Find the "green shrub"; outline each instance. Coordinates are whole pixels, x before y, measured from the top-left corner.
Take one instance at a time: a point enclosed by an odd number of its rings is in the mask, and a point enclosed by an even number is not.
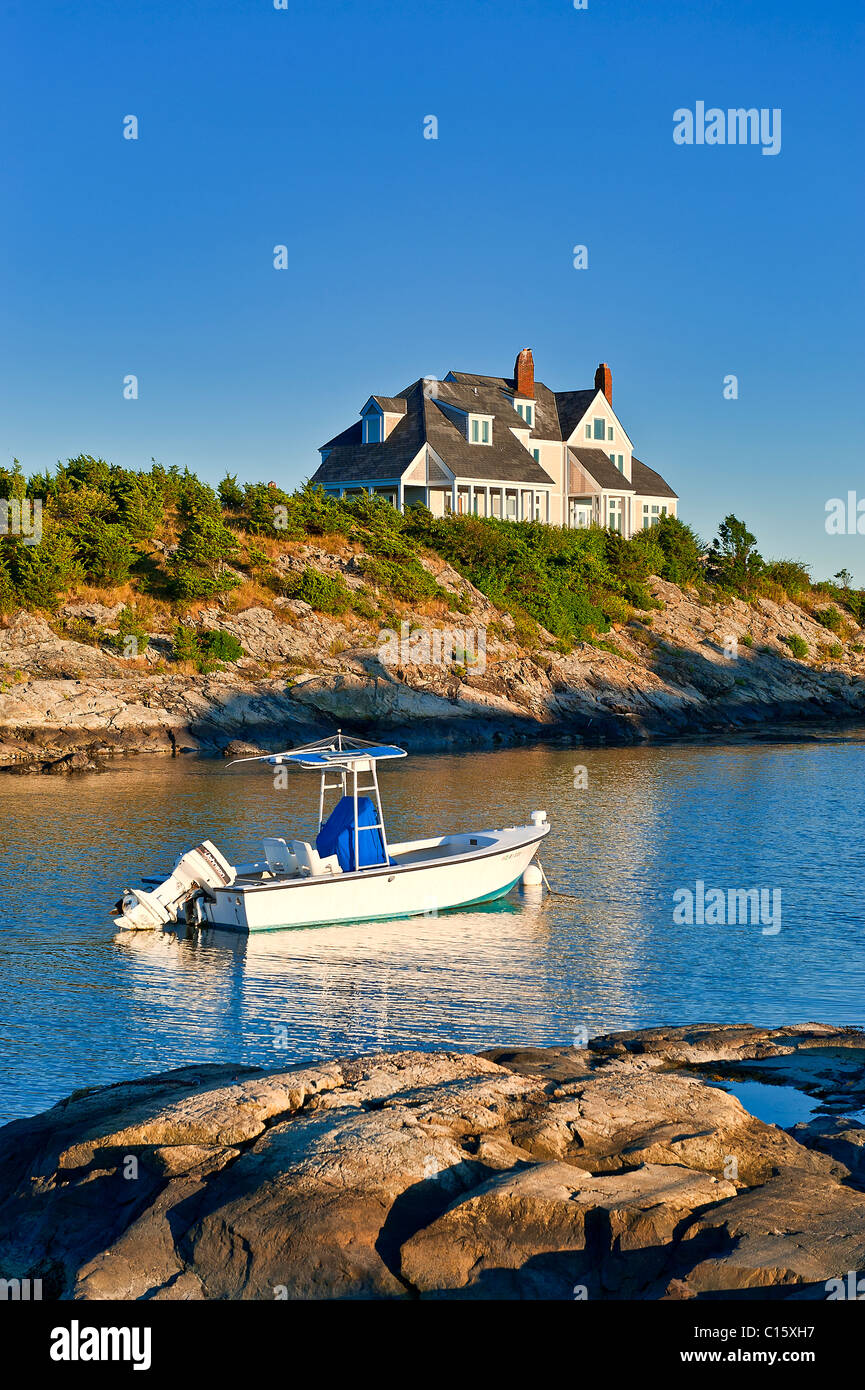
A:
[[[127,581],[134,556],[131,539],[128,533],[120,524],[98,521],[84,531],[80,550],[86,577],[95,583],[109,587],[123,584]]]
[[[398,561],[374,555],[361,558],[361,570],[367,582],[397,600],[408,603],[428,601],[435,598],[451,598],[449,594],[439,586],[434,578],[419,561],[410,555],[407,561]]]
[[[126,606],[121,611],[116,620],[117,632],[107,635],[106,640],[107,644],[126,657],[136,657],[144,654],[149,644],[150,635],[139,619],[134,608]]]
[[[235,662],[245,654],[241,643],[235,635],[223,629],[207,630],[200,634],[199,639],[202,650],[208,658],[222,662]]]
[[[141,541],[150,539],[155,533],[163,519],[165,502],[163,492],[158,482],[152,476],[124,474],[116,479],[115,488],[119,520],[133,540]]]
[[[27,608],[52,610],[58,606],[61,596],[83,579],[83,569],[78,559],[76,547],[72,538],[52,528],[45,532],[41,543],[33,546],[17,545],[14,552],[14,570],[15,586],[19,600]]]
[[[835,607],[831,606],[821,610],[815,610],[812,615],[815,620],[833,633],[837,634],[843,631],[845,626],[843,617],[839,610]]]
[[[205,630],[198,632],[190,625],[179,623],[175,630],[173,645],[174,660],[191,662],[201,674],[209,674],[219,669],[223,661],[236,661],[243,653],[243,649],[236,636],[222,630]]]
[[[788,594],[807,593],[811,587],[811,579],[809,567],[801,562],[787,559],[770,562],[766,567],[766,578],[780,585]]]
[[[645,538],[660,549],[663,559],[660,567],[656,572],[663,579],[681,586],[696,585],[702,578],[703,572],[701,560],[705,547],[695,531],[676,516],[665,514],[649,530],[640,534],[638,539]]]
[[[707,560],[707,572],[709,579],[723,589],[740,594],[751,594],[765,569],[763,560],[756,549],[756,538],[738,518],[730,513],[719,527],[718,535],[713,542]]]
[[[749,633],[745,633],[740,640],[743,645],[749,648],[752,648],[754,644],[754,637]]]
[[[240,584],[240,577],[225,567],[228,562],[237,558],[238,548],[236,537],[218,517],[205,510],[190,517],[180,536],[177,549],[168,562],[171,593],[182,602],[190,602],[226,592]]]
[[[782,639],[788,646],[794,656],[800,659],[806,658],[809,653],[809,648],[807,642],[800,636],[795,633]]]
[[[346,612],[351,606],[351,595],[341,576],[333,576],[307,566],[302,572],[288,572],[282,581],[281,586],[284,595],[307,603],[317,611],[337,615]]]
[[[19,602],[8,566],[1,552],[0,554],[0,615],[4,615],[15,611],[18,606]]]
[[[244,506],[244,490],[238,485],[236,475],[226,474],[219,485],[218,492],[220,502],[223,508],[230,511],[239,512]]]

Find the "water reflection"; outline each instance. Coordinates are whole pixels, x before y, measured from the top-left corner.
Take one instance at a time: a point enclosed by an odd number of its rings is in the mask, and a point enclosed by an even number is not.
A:
[[[247,858],[265,833],[314,834],[315,787],[302,773],[280,793],[262,768],[226,770],[221,763],[138,759],[116,764],[108,774],[75,780],[0,778],[5,920],[2,941],[0,1118],[36,1111],[77,1087],[197,1061],[236,1060],[264,1064],[392,1046],[479,1048],[500,1044],[571,1042],[577,1032],[697,1019],[865,1023],[861,828],[865,799],[865,747],[843,744],[585,750],[533,749],[413,758],[392,766],[381,782],[393,838],[520,822],[535,808],[547,809],[554,827],[543,849],[544,868],[561,898],[517,894],[502,903],[426,918],[253,934],[115,934],[108,910],[123,882],[168,870],[179,851],[208,836],[235,859]],[[783,891],[783,929],[775,938],[750,927],[673,926],[672,892],[700,880],[723,887],[769,886]],[[588,768],[588,789],[574,788],[575,764]]]

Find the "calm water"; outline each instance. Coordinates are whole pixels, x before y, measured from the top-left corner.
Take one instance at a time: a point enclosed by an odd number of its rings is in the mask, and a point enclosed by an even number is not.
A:
[[[207,835],[234,857],[246,859],[263,833],[311,834],[318,780],[298,772],[288,792],[274,792],[266,769],[225,771],[223,763],[157,759],[117,762],[108,773],[70,780],[0,777],[1,878],[5,907],[0,980],[0,1120],[38,1111],[76,1088],[198,1061],[240,1060],[264,1064],[389,1047],[569,1043],[586,1031],[699,1020],[865,1024],[862,825],[865,808],[865,742],[575,751],[528,749],[412,758],[384,769],[383,790],[392,838],[522,822],[534,808],[546,808],[554,825],[542,858],[553,887],[573,896],[540,901],[518,894],[498,905],[426,919],[267,933],[245,939],[217,933],[190,942],[144,932],[117,938],[108,911],[124,881],[169,868],[176,854]],[[782,930],[767,936],[756,926],[673,925],[673,892],[700,879],[709,887],[781,888]],[[589,789],[574,789],[574,764],[588,768]]]

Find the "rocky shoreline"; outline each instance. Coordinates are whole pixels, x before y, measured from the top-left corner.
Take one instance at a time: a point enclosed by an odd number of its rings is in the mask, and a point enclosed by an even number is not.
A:
[[[486,634],[484,660],[472,666],[385,663],[372,626],[315,612],[305,602],[283,599],[278,608],[208,609],[197,615],[202,626],[228,631],[241,642],[245,656],[211,675],[199,675],[169,661],[170,636],[155,634],[144,656],[129,661],[102,640],[122,605],[68,604],[53,621],[22,611],[0,626],[0,767],[75,771],[60,761],[78,753],[81,767],[107,756],[131,752],[216,754],[237,741],[258,750],[314,738],[340,724],[353,732],[395,739],[417,749],[565,740],[582,745],[623,744],[673,739],[759,736],[770,727],[798,729],[865,723],[865,632],[851,632],[843,645],[799,605],[765,599],[708,604],[657,578],[650,584],[658,608],[613,629],[603,643],[582,643],[565,655],[542,630],[539,646],[527,651],[516,643],[513,620],[442,562],[434,573],[441,588],[453,590],[462,610],[437,621]],[[788,644],[793,637],[806,644],[808,659],[794,659]],[[412,631],[435,630],[433,619],[412,620]],[[337,563],[322,553],[305,559]],[[63,635],[71,627],[88,641]]]
[[[815,1024],[777,1028],[706,1024],[607,1034],[575,1047],[495,1048],[481,1055],[450,1052],[394,1052],[265,1070],[241,1066],[197,1066],[77,1093],[35,1118],[15,1121],[0,1130],[0,1270],[4,1278],[42,1279],[43,1298],[88,1299],[691,1299],[844,1297],[848,1274],[865,1264],[865,1033]],[[717,1082],[749,1079],[795,1088],[811,1097],[817,1113],[786,1131],[755,1118]]]

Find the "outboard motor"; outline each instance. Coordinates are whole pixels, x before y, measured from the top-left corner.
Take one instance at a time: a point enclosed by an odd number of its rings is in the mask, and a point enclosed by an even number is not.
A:
[[[210,841],[204,841],[199,846],[183,855],[176,863],[171,875],[153,892],[137,889],[124,888],[121,898],[114,908],[120,915],[113,919],[119,928],[134,930],[146,929],[155,930],[178,922],[187,902],[203,889],[229,886],[235,879],[235,869]]]

